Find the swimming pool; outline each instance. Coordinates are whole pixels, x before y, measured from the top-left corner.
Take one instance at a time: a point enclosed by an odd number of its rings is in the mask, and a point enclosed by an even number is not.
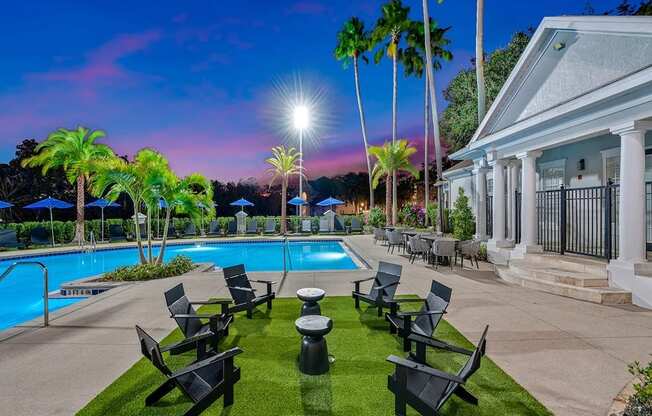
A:
[[[251,242],[210,242],[194,244],[175,244],[167,246],[165,254],[166,261],[178,255],[188,256],[195,262],[211,262],[220,267],[243,263],[248,271],[282,271],[284,246],[282,241],[253,241]],[[48,267],[49,275],[49,291],[57,290],[64,283],[114,270],[118,266],[136,264],[138,260],[138,253],[136,248],[99,250],[92,253],[72,253],[30,257],[29,260],[40,261]],[[4,329],[40,316],[43,310],[42,290],[42,276],[39,269],[26,266],[16,270],[0,283],[0,330]],[[358,267],[340,241],[332,240],[314,240],[312,241],[291,241],[287,243],[286,258],[286,266],[289,271],[331,270],[358,269]],[[81,298],[73,299],[49,299],[49,310],[53,311],[81,300]],[[17,259],[0,260],[0,273],[1,273]],[[154,253],[158,255],[158,248],[154,248]]]

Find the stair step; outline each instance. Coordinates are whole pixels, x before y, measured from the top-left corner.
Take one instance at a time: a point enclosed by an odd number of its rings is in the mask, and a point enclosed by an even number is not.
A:
[[[515,272],[508,267],[502,266],[496,266],[496,270],[499,276],[506,281],[520,285],[524,287],[562,296],[600,304],[629,304],[633,301],[631,292],[615,288],[607,287],[587,287],[572,285],[525,276]]]
[[[609,285],[607,277],[585,272],[580,272],[563,268],[556,264],[545,267],[539,264],[525,262],[518,260],[512,260],[509,264],[510,270],[523,276],[551,282],[561,283],[581,287],[608,287]]]
[[[554,267],[572,271],[581,272],[602,276],[607,278],[608,274],[606,269],[607,263],[603,260],[584,257],[569,255],[543,254],[535,254],[531,255],[528,255],[525,261],[531,264],[538,265],[554,265]]]

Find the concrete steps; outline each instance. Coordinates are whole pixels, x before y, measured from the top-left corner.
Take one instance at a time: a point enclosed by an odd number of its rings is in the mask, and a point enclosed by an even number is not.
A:
[[[609,286],[606,268],[606,263],[596,260],[572,257],[544,255],[529,255],[524,259],[512,259],[507,266],[496,265],[496,272],[504,280],[529,288],[576,299],[602,304],[630,304],[632,300],[631,292]]]

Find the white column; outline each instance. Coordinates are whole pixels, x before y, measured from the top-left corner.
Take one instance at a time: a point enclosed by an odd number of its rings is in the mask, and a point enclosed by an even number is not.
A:
[[[507,190],[508,194],[507,198],[508,204],[507,212],[508,216],[507,220],[508,226],[508,234],[506,237],[513,242],[516,240],[516,198],[515,194],[518,186],[518,173],[519,165],[518,161],[513,160],[508,163],[508,186]]]
[[[473,171],[475,182],[474,206],[476,221],[476,233],[475,238],[483,241],[487,239],[486,232],[486,202],[487,198],[486,175],[488,171],[484,159],[480,159],[475,161],[474,162],[474,167]]]
[[[541,151],[527,151],[516,155],[521,161],[521,184],[522,188],[521,199],[521,242],[516,248],[524,254],[526,253],[541,252],[541,247],[537,245],[537,221],[536,198],[536,159],[541,155]]]
[[[506,160],[497,159],[490,162],[489,164],[493,169],[493,204],[492,211],[493,217],[492,221],[493,229],[492,243],[498,247],[502,247],[506,246],[505,231],[505,172]]]

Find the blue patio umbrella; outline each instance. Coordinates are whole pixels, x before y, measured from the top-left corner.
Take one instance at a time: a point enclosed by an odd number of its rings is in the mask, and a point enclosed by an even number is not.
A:
[[[12,204],[4,201],[0,201],[0,209],[10,208],[14,205]]]
[[[243,198],[240,198],[239,200],[232,202],[228,205],[235,206],[240,206],[241,208],[241,210],[243,210],[245,206],[254,206],[254,204],[247,200]]]
[[[101,241],[104,241],[104,209],[108,207],[120,207],[120,205],[114,202],[109,201],[105,199],[100,198],[90,203],[86,204],[86,207],[99,207],[101,210]]]
[[[159,207],[159,209],[168,208],[168,204],[165,200],[161,198],[158,205]]]
[[[52,241],[53,248],[55,239],[54,237],[53,220],[53,216],[52,209],[65,209],[73,207],[73,204],[50,197],[44,199],[28,205],[23,208],[30,209],[48,209],[50,214],[51,229]]]
[[[336,205],[340,205],[344,204],[344,202],[338,199],[331,197],[328,198],[316,204],[319,206],[329,206],[332,211],[332,206]]]
[[[306,201],[298,196],[293,198],[287,202],[288,204],[296,206],[300,206],[306,204]]]

